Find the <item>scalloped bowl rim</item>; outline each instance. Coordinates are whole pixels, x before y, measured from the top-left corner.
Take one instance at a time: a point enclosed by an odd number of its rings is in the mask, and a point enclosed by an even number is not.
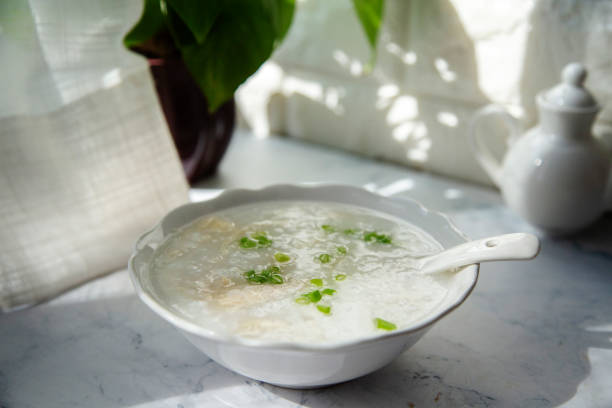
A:
[[[267,349],[313,351],[333,351],[340,348],[351,347],[379,341],[385,338],[404,336],[417,332],[433,324],[460,306],[472,292],[477,282],[479,275],[479,264],[474,264],[464,267],[464,270],[472,271],[472,280],[462,295],[455,301],[441,311],[400,330],[339,342],[316,344],[311,344],[296,342],[274,342],[248,339],[233,335],[226,335],[211,331],[181,316],[163,305],[147,292],[135,270],[134,262],[143,247],[143,243],[155,232],[160,230],[163,224],[169,217],[190,207],[210,207],[215,202],[229,197],[247,194],[263,194],[275,191],[292,191],[312,189],[349,189],[367,195],[388,200],[399,200],[407,205],[413,205],[425,214],[441,218],[459,238],[465,241],[470,240],[453,222],[449,216],[441,212],[429,209],[419,202],[411,198],[387,197],[355,186],[323,183],[298,185],[294,184],[278,184],[259,189],[230,189],[224,190],[216,197],[205,201],[186,203],[170,211],[153,227],[139,237],[134,246],[133,252],[128,262],[128,271],[138,297],[158,315],[176,327],[189,333],[212,341],[248,347]],[[282,199],[256,200],[257,201],[282,201]],[[361,206],[385,213],[384,210]],[[200,216],[217,211],[202,212]],[[315,200],[320,201],[339,202],[332,200]],[[429,233],[424,227],[416,226]],[[351,205],[360,206],[359,202]]]

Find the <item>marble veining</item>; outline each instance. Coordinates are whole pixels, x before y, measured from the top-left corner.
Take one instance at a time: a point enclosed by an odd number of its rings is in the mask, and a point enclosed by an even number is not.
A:
[[[387,367],[353,381],[317,390],[291,390],[260,383],[233,373],[210,360],[187,342],[176,330],[155,315],[135,297],[125,269],[89,283],[43,305],[0,316],[0,408],[28,407],[177,407],[348,407],[612,407],[612,249],[610,233],[612,222],[610,214],[590,230],[569,240],[542,237],[542,252],[536,260],[526,263],[501,262],[483,265],[477,288],[465,304],[440,322],[414,346]],[[256,187],[279,182],[334,181],[364,186],[389,195],[417,198],[428,206],[449,212],[459,226],[473,238],[515,231],[535,232],[504,206],[496,192],[317,147],[284,140],[257,141],[237,135],[217,177],[201,185],[194,195],[212,195],[215,189],[240,186]],[[259,154],[255,164],[242,159],[253,150]],[[240,164],[241,172],[232,171]]]

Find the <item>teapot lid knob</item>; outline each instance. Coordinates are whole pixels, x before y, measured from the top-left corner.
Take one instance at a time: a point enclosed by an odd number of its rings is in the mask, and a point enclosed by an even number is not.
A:
[[[596,101],[589,91],[583,85],[587,75],[587,69],[580,63],[575,62],[566,65],[562,71],[561,78],[561,83],[547,91],[543,94],[545,102],[554,108],[587,109],[599,109],[598,105]]]
[[[587,72],[585,67],[579,63],[570,63],[564,67],[561,77],[563,82],[569,85],[572,85],[576,87],[582,87],[585,80],[587,76]]]

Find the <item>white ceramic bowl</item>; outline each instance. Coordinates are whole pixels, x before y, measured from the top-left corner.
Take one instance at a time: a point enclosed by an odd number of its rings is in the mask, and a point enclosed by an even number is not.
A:
[[[235,206],[257,202],[279,200],[300,200],[338,202],[372,209],[401,218],[425,230],[447,248],[469,240],[443,214],[429,210],[413,200],[387,198],[356,187],[337,185],[303,186],[278,185],[258,190],[228,190],[210,201],[186,204],[170,212],[151,230],[143,235],[137,242],[132,256],[129,261],[129,272],[138,296],[156,313],[179,329],[194,345],[219,364],[245,376],[280,386],[295,388],[309,388],[330,385],[365,375],[386,365],[419,340],[434,323],[459,306],[471,292],[478,278],[478,265],[471,265],[462,269],[453,276],[447,295],[440,305],[425,318],[409,327],[370,338],[326,345],[313,345],[293,343],[270,343],[220,335],[188,321],[167,308],[156,296],[149,281],[148,267],[155,249],[168,234],[202,215]]]

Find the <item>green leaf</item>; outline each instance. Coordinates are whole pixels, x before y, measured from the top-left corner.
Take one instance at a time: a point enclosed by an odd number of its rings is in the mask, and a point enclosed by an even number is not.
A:
[[[125,36],[123,42],[126,48],[132,49],[148,41],[162,30],[165,29],[164,15],[162,13],[160,6],[160,0],[144,0],[144,6],[142,14],[139,20]]]
[[[367,72],[371,71],[376,59],[376,48],[378,35],[382,19],[384,8],[384,0],[352,0],[355,11],[365,33],[371,49],[371,55],[370,60],[365,67],[365,71]]]
[[[284,39],[291,25],[294,11],[295,0],[261,0],[261,4],[268,14],[277,35],[277,41],[276,46]]]
[[[310,280],[310,283],[316,286],[321,287],[323,286],[323,280],[319,278],[315,278]]]
[[[172,9],[185,25],[191,32],[196,42],[200,44],[204,42],[217,17],[222,11],[223,1],[205,1],[183,0],[165,0],[168,7]]]
[[[360,21],[365,33],[372,51],[375,51],[378,34],[382,19],[382,15],[384,7],[384,0],[352,0],[355,11]]]
[[[321,292],[323,295],[327,295],[332,296],[336,291],[336,290],[329,288],[327,288],[321,291]]]
[[[223,8],[208,31],[204,42],[181,47],[182,56],[189,70],[208,100],[209,109],[212,113],[232,97],[236,89],[268,59],[278,42],[284,37],[292,19],[294,7],[294,0],[271,1],[255,2],[251,0],[228,0],[221,2]]]
[[[164,13],[166,27],[170,33],[174,41],[175,45],[179,50],[187,46],[193,45],[197,43],[196,37],[180,16],[173,8],[168,6],[164,3],[162,3],[162,13]]]

